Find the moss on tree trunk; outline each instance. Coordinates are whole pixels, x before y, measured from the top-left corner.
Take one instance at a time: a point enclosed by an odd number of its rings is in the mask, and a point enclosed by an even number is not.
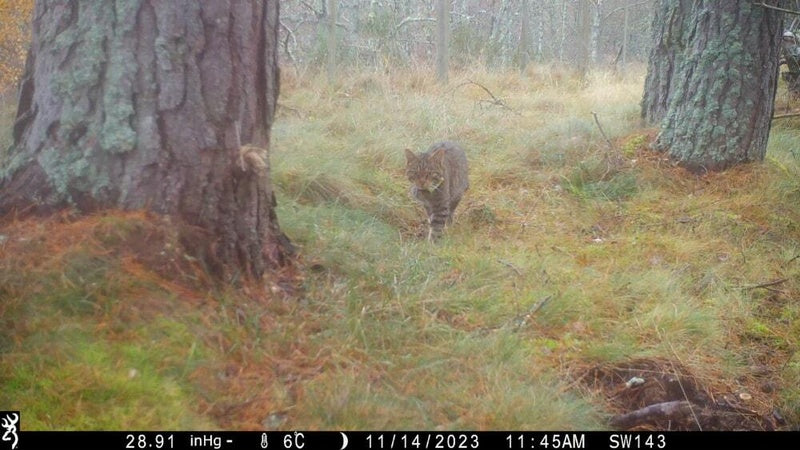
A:
[[[207,235],[207,248],[197,250],[223,272],[242,271],[258,277],[271,265],[282,263],[288,243],[280,231],[276,220],[268,164],[269,134],[278,95],[277,41],[278,1],[216,0],[208,3],[189,0],[154,2],[139,0],[96,1],[92,0],[37,1],[33,25],[33,42],[23,80],[11,158],[0,171],[0,215],[16,209],[47,213],[69,206],[83,212],[106,208],[143,209],[175,216]],[[244,143],[264,149],[259,155],[251,150],[245,159],[240,151]]]
[[[668,153],[672,159],[693,171],[721,170],[740,163],[763,160],[774,106],[774,100],[778,71],[778,58],[782,21],[780,14],[745,1],[705,0],[678,11],[680,4],[670,3],[666,16],[682,21],[678,35],[668,40],[674,66],[667,80],[660,83],[669,87],[651,100],[645,95],[644,108],[654,106],[654,113],[642,112],[645,117],[658,118],[658,105],[665,101],[660,133],[654,147]]]

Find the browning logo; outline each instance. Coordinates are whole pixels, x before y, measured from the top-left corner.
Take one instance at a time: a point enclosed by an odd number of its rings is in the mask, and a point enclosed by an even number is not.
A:
[[[7,449],[16,450],[18,446],[19,419],[20,419],[19,411],[0,411],[0,426],[2,426],[3,432],[2,439],[3,443],[0,448]]]

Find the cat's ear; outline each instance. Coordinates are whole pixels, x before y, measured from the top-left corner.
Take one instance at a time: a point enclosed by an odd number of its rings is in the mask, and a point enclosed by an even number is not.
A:
[[[430,158],[433,162],[441,164],[443,161],[445,153],[445,147],[439,147],[431,153]]]
[[[416,161],[418,160],[418,156],[411,151],[410,149],[406,148],[405,150],[406,160],[407,158],[407,163],[411,163]]]

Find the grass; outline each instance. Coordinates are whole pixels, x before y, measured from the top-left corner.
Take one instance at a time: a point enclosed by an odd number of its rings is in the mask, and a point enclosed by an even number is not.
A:
[[[754,410],[778,408],[790,423],[800,423],[800,356],[796,355],[800,308],[795,300],[800,288],[800,168],[796,124],[785,121],[774,126],[766,162],[699,177],[677,169],[646,148],[655,131],[640,128],[638,116],[643,76],[641,69],[624,78],[595,73],[586,86],[547,68],[533,67],[525,74],[476,72],[455,74],[449,86],[439,86],[428,73],[352,74],[331,85],[322,77],[298,78],[285,69],[277,119],[273,127],[271,164],[281,226],[299,249],[304,279],[298,298],[269,298],[210,287],[176,252],[183,275],[164,279],[150,264],[171,248],[168,226],[138,213],[10,224],[0,231],[0,403],[22,410],[27,429],[263,429],[607,429],[610,411],[603,396],[576,383],[579,375],[595,365],[641,358],[678,361],[716,391],[752,393]],[[403,148],[423,149],[439,139],[456,139],[465,146],[470,163],[470,188],[443,240],[434,246],[423,241],[421,207],[408,195]],[[759,390],[764,380],[752,374],[753,366],[767,366],[776,390]],[[593,120],[594,111],[615,148],[610,151]],[[507,106],[487,103],[487,92],[467,80],[481,83]],[[785,278],[768,289],[757,285]]]

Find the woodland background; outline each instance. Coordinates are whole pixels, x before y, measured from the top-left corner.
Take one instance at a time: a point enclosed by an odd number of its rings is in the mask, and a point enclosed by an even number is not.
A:
[[[660,131],[640,119],[655,2],[628,0],[451,0],[448,66],[437,66],[436,2],[343,0],[333,1],[280,1],[279,53],[281,86],[271,138],[269,161],[280,226],[295,248],[292,262],[258,284],[244,279],[221,285],[196,258],[186,252],[171,219],[141,211],[105,211],[84,215],[69,210],[44,218],[4,216],[0,232],[0,409],[21,409],[26,430],[205,429],[637,429],[768,430],[796,428],[800,422],[800,277],[800,120],[790,117],[773,121],[765,160],[700,175],[683,169],[650,146]],[[403,148],[419,150],[444,137],[461,141],[471,162],[471,186],[445,238],[435,246],[423,241],[422,209],[408,194]],[[19,78],[24,68],[34,2],[0,0],[0,163],[11,147]],[[792,113],[799,107],[780,81],[775,112]],[[642,410],[655,405],[668,410],[661,415]]]

